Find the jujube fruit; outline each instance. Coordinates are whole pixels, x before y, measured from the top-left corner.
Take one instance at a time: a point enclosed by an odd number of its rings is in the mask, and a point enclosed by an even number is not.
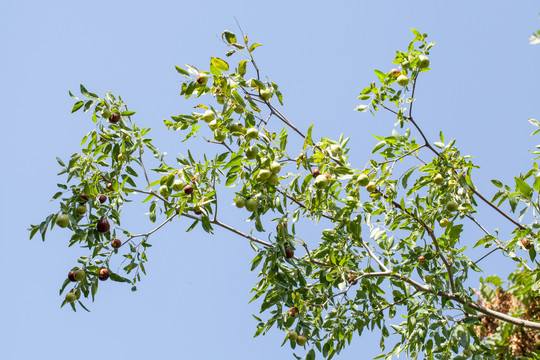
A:
[[[245,199],[240,197],[235,200],[235,204],[237,208],[241,208],[245,206],[246,202]]]
[[[216,129],[214,132],[214,140],[219,142],[223,142],[226,138],[226,134],[221,131],[222,130]]]
[[[103,233],[107,233],[110,229],[110,225],[107,219],[106,218],[102,218],[98,220],[96,228],[97,228],[98,232]]]
[[[210,123],[213,119],[214,121],[215,116],[214,112],[210,110],[206,110],[202,115],[201,117],[206,123]]]
[[[423,69],[429,67],[430,63],[430,61],[428,57],[424,55],[420,55],[418,58],[418,62],[417,64],[420,69]]]
[[[252,198],[250,199],[248,199],[245,204],[246,209],[251,212],[255,212],[256,211],[258,206],[258,202],[256,199]]]
[[[258,148],[255,146],[250,146],[250,147],[246,149],[246,157],[249,159],[255,159],[257,156],[259,152]]]
[[[86,276],[86,274],[84,270],[80,269],[76,271],[75,271],[74,275],[74,279],[77,281],[82,281]]]
[[[312,176],[315,178],[320,175],[320,170],[317,168],[315,168],[312,172]]]
[[[314,184],[314,186],[318,188],[318,189],[322,189],[328,185],[329,181],[329,179],[324,175],[320,175],[316,177]]]
[[[297,339],[297,344],[300,346],[304,346],[306,344],[307,340],[306,336],[302,335],[299,335]]]
[[[246,139],[254,139],[258,138],[259,134],[258,130],[255,128],[248,128],[245,135]]]
[[[99,271],[99,275],[98,276],[99,280],[103,281],[107,280],[110,276],[110,274],[109,270],[105,268],[101,268]]]
[[[183,190],[185,194],[190,195],[193,193],[193,189],[194,190],[192,185],[186,185]]]
[[[206,85],[207,81],[208,83],[209,75],[205,73],[198,73],[197,77],[196,82],[201,85]]]
[[[286,247],[285,250],[285,257],[288,259],[290,259],[294,257],[294,252],[290,247]]]
[[[66,228],[69,224],[69,216],[66,214],[63,214],[59,215],[56,221],[56,223],[59,227],[64,228]]]
[[[406,86],[409,82],[409,78],[403,74],[398,76],[396,81],[399,85],[404,86]]]
[[[72,282],[78,281],[75,278],[75,271],[71,270],[73,271],[69,271],[68,274],[68,279]]]
[[[120,248],[122,244],[122,243],[120,239],[117,238],[115,239],[111,242],[111,246],[116,249]]]
[[[365,174],[360,174],[358,178],[358,184],[361,186],[367,186],[369,183],[369,177]]]
[[[108,120],[112,115],[112,113],[109,108],[104,108],[102,111],[102,117]]]
[[[65,299],[67,302],[72,303],[76,301],[77,299],[77,297],[75,293],[70,291],[66,294]]]
[[[297,340],[298,336],[297,332],[294,330],[290,330],[287,334],[287,338],[292,341],[293,341],[293,342]]]
[[[276,161],[272,161],[270,165],[270,171],[275,174],[278,174],[281,170],[282,167],[280,163]]]
[[[458,209],[458,205],[455,201],[451,200],[446,205],[446,209],[451,212],[453,212],[457,210]]]
[[[115,124],[119,122],[121,118],[121,115],[117,113],[112,113],[112,115],[109,119],[109,123],[110,121],[111,123]]]
[[[82,215],[86,214],[87,208],[85,205],[81,204],[82,205],[79,205],[76,209],[77,214]]]
[[[103,194],[99,195],[98,199],[101,204],[105,203],[107,200],[107,196]]]
[[[182,181],[178,179],[176,180],[174,180],[172,187],[174,191],[181,191],[183,189],[184,185]]]
[[[291,307],[288,311],[289,316],[294,317],[296,317],[299,313],[299,309],[297,307],[293,306],[294,307]]]
[[[88,200],[89,199],[87,195],[85,193],[81,193],[79,196],[79,203],[81,204],[85,204]]]
[[[375,192],[377,190],[377,186],[375,182],[369,182],[367,186],[366,185],[366,190],[371,193]]]

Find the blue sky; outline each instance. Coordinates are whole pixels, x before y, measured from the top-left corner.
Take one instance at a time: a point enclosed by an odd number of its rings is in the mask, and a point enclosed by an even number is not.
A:
[[[285,97],[284,111],[302,130],[315,122],[314,135],[338,138],[342,132],[351,137],[351,163],[363,168],[376,141],[370,134],[389,135],[394,120],[386,114],[371,115],[354,112],[359,91],[375,78],[373,69],[389,70],[396,49],[404,49],[412,37],[411,28],[416,28],[437,43],[430,57],[433,70],[424,76],[417,92],[416,118],[435,142],[439,129],[449,138],[455,138],[463,153],[473,155],[481,169],[474,174],[475,184],[490,197],[495,191],[489,180],[495,177],[511,184],[513,176],[530,169],[531,157],[527,151],[537,145],[527,118],[540,117],[538,106],[540,47],[528,45],[527,39],[540,25],[537,1],[504,2],[474,1],[433,2],[361,1],[322,2],[178,1],[82,1],[5,1],[0,4],[0,115],[3,137],[0,145],[3,173],[0,183],[4,190],[1,223],[3,230],[3,254],[0,268],[3,290],[0,298],[2,359],[93,359],[100,357],[120,359],[175,358],[206,359],[218,358],[257,359],[293,358],[287,346],[280,347],[284,333],[274,330],[266,336],[253,339],[256,323],[251,314],[258,314],[258,304],[248,304],[257,274],[249,272],[253,252],[246,241],[219,230],[213,237],[199,231],[184,233],[190,223],[179,221],[153,236],[147,273],[137,292],[110,282],[102,284],[91,313],[60,308],[59,286],[83,249],[67,248],[68,230],[55,229],[44,244],[37,238],[28,242],[27,226],[58,210],[58,203],[49,201],[56,189],[58,167],[55,157],[66,158],[78,150],[81,138],[93,127],[87,116],[69,115],[73,103],[66,92],[82,83],[91,91],[102,95],[107,89],[124,97],[141,125],[151,126],[156,146],[174,156],[187,150],[179,135],[165,130],[161,121],[173,115],[190,112],[192,104],[179,97],[180,80],[173,65],[191,64],[207,69],[210,56],[224,57],[225,48],[218,38],[225,28],[238,32],[235,17],[251,40],[264,44],[256,51],[259,68],[279,86]],[[339,359],[368,358],[379,354],[378,337],[363,335]],[[501,221],[488,211],[485,222],[495,229]],[[135,227],[141,222],[143,212],[133,212],[129,221]],[[191,151],[203,153],[205,144],[190,143]],[[228,221],[238,223],[239,213],[232,211]],[[303,237],[319,238],[317,228]],[[250,226],[240,221],[238,226],[246,231]]]

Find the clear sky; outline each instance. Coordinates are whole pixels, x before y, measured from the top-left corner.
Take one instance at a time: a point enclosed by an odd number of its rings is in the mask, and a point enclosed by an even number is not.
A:
[[[474,173],[475,184],[489,197],[495,192],[489,180],[496,177],[510,184],[514,175],[529,169],[531,156],[526,152],[536,144],[526,119],[539,117],[539,46],[528,45],[527,38],[540,26],[538,1],[333,1],[100,1],[41,1],[7,0],[0,2],[0,119],[2,127],[0,146],[2,202],[1,215],[2,237],[0,316],[0,358],[7,359],[197,359],[292,359],[289,347],[280,347],[284,334],[275,329],[266,336],[253,339],[259,303],[248,304],[257,274],[249,272],[253,252],[247,242],[219,229],[213,237],[199,231],[184,233],[190,222],[178,221],[152,237],[146,276],[133,294],[127,286],[109,282],[101,284],[96,303],[89,303],[92,313],[61,308],[58,290],[67,273],[84,250],[66,247],[70,232],[56,228],[43,244],[38,236],[29,242],[27,228],[58,209],[58,203],[48,201],[56,191],[58,166],[55,157],[66,158],[78,151],[81,138],[93,127],[88,117],[69,115],[73,103],[66,91],[77,91],[80,83],[99,95],[108,89],[123,97],[141,125],[151,126],[156,146],[172,155],[187,151],[178,134],[165,131],[161,121],[192,109],[179,95],[180,79],[173,66],[189,63],[207,70],[210,56],[224,57],[225,48],[218,38],[225,28],[237,32],[236,18],[251,40],[265,45],[256,51],[260,69],[279,85],[285,99],[285,113],[302,129],[316,122],[314,135],[338,138],[342,132],[351,137],[351,162],[357,167],[363,167],[376,141],[370,134],[390,135],[394,119],[382,113],[375,117],[353,111],[359,91],[375,78],[373,69],[389,70],[396,49],[404,49],[412,37],[411,28],[416,28],[437,43],[431,54],[432,71],[424,76],[417,90],[416,118],[434,141],[440,129],[450,138],[455,138],[464,153],[473,155],[481,169]],[[378,335],[357,337],[339,359],[366,359],[379,354]],[[246,230],[240,213],[232,210],[226,220]],[[132,226],[141,228],[142,211],[128,220]],[[485,217],[492,229],[501,225],[492,212]],[[190,143],[191,151],[202,153],[205,144]],[[319,230],[303,233],[303,237],[317,239]]]

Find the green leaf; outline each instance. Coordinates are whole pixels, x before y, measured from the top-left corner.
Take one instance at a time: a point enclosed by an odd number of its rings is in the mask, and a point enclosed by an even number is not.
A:
[[[239,62],[238,71],[239,75],[243,77],[246,73],[246,66],[247,60],[243,60]]]
[[[384,81],[386,77],[386,76],[382,71],[378,70],[374,70],[374,72],[378,78],[381,82],[385,82]]]
[[[84,102],[83,101],[79,101],[75,103],[72,109],[71,113],[73,113],[80,109],[84,104]]]
[[[185,70],[177,65],[175,65],[175,68],[179,74],[180,73],[183,76],[189,79],[191,79],[191,77],[189,73]]]
[[[257,47],[261,46],[263,45],[259,43],[255,43],[251,45],[249,51],[250,52],[254,51]]]
[[[491,181],[496,187],[501,188],[503,186],[502,182],[498,181],[500,180],[492,179]]]
[[[235,34],[232,32],[228,30],[225,30],[222,34],[222,39],[223,37],[225,41],[230,44],[236,43],[237,40]]]
[[[229,66],[228,63],[221,59],[216,57],[212,57],[211,60],[211,65],[213,65],[217,70],[222,71],[227,71],[229,70]]]
[[[517,177],[515,177],[516,187],[519,192],[524,196],[528,198],[530,198],[532,195],[533,190],[532,189],[526,182],[521,179]]]

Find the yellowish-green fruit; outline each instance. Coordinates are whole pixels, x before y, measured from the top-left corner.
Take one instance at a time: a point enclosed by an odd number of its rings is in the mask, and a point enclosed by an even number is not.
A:
[[[298,336],[297,332],[294,330],[290,330],[287,334],[288,339],[294,342],[297,340]]]
[[[439,221],[440,226],[444,228],[445,227],[447,227],[449,223],[449,219],[448,218],[444,218]]]
[[[86,274],[84,270],[80,269],[74,273],[74,277],[76,281],[81,281],[85,278]]]
[[[458,205],[455,201],[451,200],[446,205],[446,209],[451,212],[453,212],[457,210],[458,209]]]
[[[298,335],[297,339],[296,341],[299,346],[304,346],[306,344],[307,340],[307,338],[303,335]]]
[[[441,185],[443,183],[444,179],[442,175],[440,174],[438,174],[433,178],[433,182],[437,185]]]
[[[241,114],[245,111],[244,110],[241,106],[237,106],[234,108],[234,112],[240,114]]]
[[[275,161],[273,161],[270,165],[270,171],[275,174],[278,174],[281,170],[281,164]]]
[[[258,206],[258,202],[256,199],[252,198],[248,200],[247,200],[245,204],[246,209],[251,212],[255,212],[256,211]]]
[[[59,215],[56,221],[56,223],[59,227],[64,228],[66,228],[68,225],[70,221],[69,220],[69,216],[66,214],[63,214]]]
[[[272,173],[268,180],[267,179],[268,184],[275,186],[279,184],[279,178],[276,174]]]
[[[66,294],[65,299],[67,302],[72,303],[76,301],[77,299],[77,297],[75,293],[70,291]]]
[[[219,142],[221,142],[225,140],[227,135],[220,130],[218,129],[214,131],[214,139]]]
[[[258,138],[259,134],[258,130],[255,128],[248,128],[245,135],[246,139],[254,139]]]
[[[431,284],[433,281],[433,276],[431,275],[425,275],[424,278],[425,283],[427,284]]]
[[[375,182],[369,182],[367,186],[366,185],[366,190],[371,193],[375,192],[377,190],[377,186]]]
[[[265,169],[261,169],[258,174],[257,176],[257,180],[260,182],[264,182],[268,180],[272,174],[273,173],[269,170]]]
[[[196,82],[201,85],[206,85],[208,81],[209,77],[209,75],[205,73],[199,73],[197,77]]]
[[[121,153],[119,155],[118,153],[117,160],[119,162],[125,162],[127,160],[127,156],[125,154]]]
[[[235,199],[235,204],[237,208],[241,208],[245,206],[246,202],[245,199],[240,197],[240,198]]]
[[[255,146],[250,146],[250,147],[246,149],[246,157],[249,159],[255,159],[257,156],[259,152],[258,148]]]
[[[319,189],[321,189],[327,186],[329,182],[329,179],[324,175],[318,175],[315,180],[313,185]]]
[[[396,81],[399,85],[404,86],[406,86],[409,82],[409,78],[405,75],[401,74],[403,75],[398,76],[397,80]]]
[[[81,204],[81,205],[78,206],[76,210],[78,215],[84,215],[86,213],[87,209],[87,207],[86,206]]]
[[[428,68],[430,64],[430,61],[428,57],[424,55],[420,55],[418,58],[418,62],[417,64],[420,69]]]
[[[211,123],[210,122],[215,119],[215,115],[213,111],[211,110],[207,110],[202,114],[201,118],[207,123]]]
[[[330,148],[330,150],[332,154],[332,156],[338,157],[342,155],[343,151],[340,145],[331,145]]]
[[[224,104],[225,96],[223,94],[219,94],[217,95],[216,96],[216,100],[218,104]]]
[[[110,109],[106,108],[102,110],[102,117],[106,119],[110,119],[112,115],[112,113]]]
[[[181,180],[177,179],[178,180],[174,180],[172,187],[174,191],[179,191],[183,190],[184,186],[183,182]]]
[[[159,189],[159,194],[165,198],[169,196],[170,194],[168,187],[166,185],[162,185]]]
[[[358,184],[361,186],[367,186],[369,183],[369,177],[365,174],[360,174],[358,178]]]
[[[463,355],[467,357],[471,357],[472,355],[472,351],[468,349],[466,349],[463,351]]]
[[[214,131],[215,130],[219,127],[219,126],[216,120],[213,120],[209,123],[208,124],[210,129]]]
[[[233,135],[238,136],[241,132],[242,134],[242,127],[240,123],[234,123],[230,125],[229,130]]]
[[[273,93],[272,89],[268,88],[266,89],[261,91],[261,98],[266,101],[270,100],[272,98],[273,94]]]

